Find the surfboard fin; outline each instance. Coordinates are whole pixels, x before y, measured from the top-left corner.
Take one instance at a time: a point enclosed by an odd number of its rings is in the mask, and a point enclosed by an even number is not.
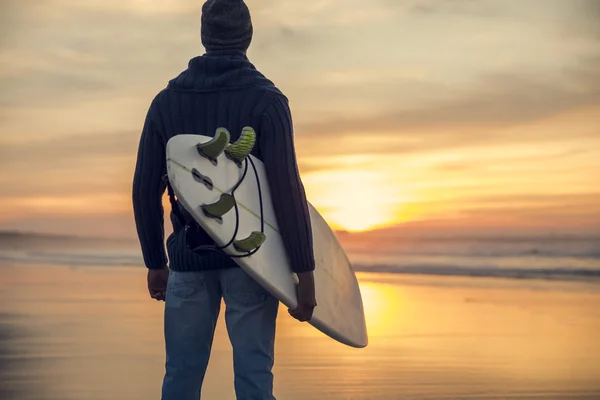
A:
[[[256,140],[256,133],[253,128],[249,127],[244,127],[240,136],[238,140],[234,143],[227,146],[224,151],[226,156],[233,161],[240,167],[243,160],[249,155],[253,148],[255,144]]]
[[[265,234],[260,232],[255,231],[251,233],[251,234],[248,238],[240,240],[235,240],[233,244],[234,247],[237,251],[249,253],[255,250],[259,247],[265,242],[266,238]]]
[[[219,219],[233,208],[235,204],[235,200],[233,196],[229,194],[222,194],[217,202],[210,204],[206,204],[201,206],[204,214],[212,218]]]
[[[218,128],[213,139],[205,143],[201,143],[196,145],[197,150],[200,155],[210,160],[214,166],[218,165],[217,159],[223,152],[229,143],[230,139],[230,134],[228,130],[224,128]]]

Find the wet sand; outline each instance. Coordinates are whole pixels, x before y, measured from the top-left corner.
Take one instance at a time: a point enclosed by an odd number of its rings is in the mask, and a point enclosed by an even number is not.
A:
[[[276,395],[279,400],[348,399],[599,399],[600,392],[600,287],[593,284],[472,278],[428,277],[360,273],[360,278],[367,315],[371,344],[365,349],[351,349],[331,340],[309,326],[295,322],[281,308],[276,346]],[[162,339],[162,304],[150,300],[145,291],[145,268],[74,268],[51,266],[8,265],[4,263],[0,270],[0,399],[38,400],[159,399],[164,363],[164,347]],[[215,344],[203,392],[203,399],[234,399],[231,353],[222,319],[217,328]]]

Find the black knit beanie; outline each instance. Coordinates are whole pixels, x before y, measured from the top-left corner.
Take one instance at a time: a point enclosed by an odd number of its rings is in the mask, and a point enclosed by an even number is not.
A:
[[[201,34],[202,42],[207,51],[230,50],[239,50],[245,52],[250,45],[253,33],[253,28],[249,9],[243,0],[208,0],[203,6],[202,10],[201,29]]]

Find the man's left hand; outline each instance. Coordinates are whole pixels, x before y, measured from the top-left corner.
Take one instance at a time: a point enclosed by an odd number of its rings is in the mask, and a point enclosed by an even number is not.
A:
[[[314,276],[312,271],[298,273],[299,282],[297,286],[297,292],[298,306],[293,310],[288,310],[289,314],[294,318],[302,322],[310,321],[313,315],[314,310],[317,305],[316,300]]]

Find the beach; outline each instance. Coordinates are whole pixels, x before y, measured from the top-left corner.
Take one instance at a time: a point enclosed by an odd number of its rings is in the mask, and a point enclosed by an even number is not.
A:
[[[321,252],[330,239],[314,209],[332,229],[359,280],[370,344],[364,349],[350,348],[297,321],[281,305],[277,322],[274,379],[276,400],[600,400],[600,1],[334,0],[119,1],[0,1],[0,214],[0,400],[159,400],[165,367],[164,303],[149,298],[146,266],[190,270],[210,264],[187,251],[181,225],[189,225],[190,215],[215,203],[202,195],[205,185],[224,201],[215,207],[224,220],[195,215],[216,245],[241,256],[236,240],[267,240],[255,259],[257,268],[284,273],[327,266],[327,254],[341,255],[334,246]],[[222,308],[202,393],[203,400],[235,400],[233,360]],[[182,135],[213,136],[225,128],[229,133],[208,148],[191,141],[184,162],[194,179],[173,174],[173,138]],[[239,143],[225,152],[239,159],[248,151],[256,157],[249,169],[233,167],[223,154],[209,166],[204,158],[226,142]],[[317,294],[345,288],[335,273],[326,285],[317,273]],[[250,197],[241,182],[258,189]],[[252,210],[254,227],[242,217]],[[174,211],[185,209],[183,221]]]
[[[445,276],[406,275],[362,272],[358,274],[363,295],[370,340],[367,349],[353,349],[335,342],[308,325],[296,322],[281,307],[276,344],[275,393],[279,400],[345,399],[600,399],[600,287],[596,283]],[[2,261],[0,272],[0,398],[26,400],[159,399],[164,364],[164,346],[162,336],[162,314],[165,304],[149,299],[145,285],[145,268],[132,266],[73,266],[36,264]],[[221,317],[203,390],[203,399],[234,399],[232,356],[224,325]]]

